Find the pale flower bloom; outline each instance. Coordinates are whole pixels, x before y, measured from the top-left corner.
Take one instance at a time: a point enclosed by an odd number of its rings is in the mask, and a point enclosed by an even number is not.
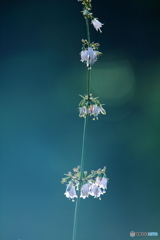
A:
[[[93,120],[97,119],[98,121],[98,116],[100,113],[105,114],[106,114],[106,112],[103,108],[102,105],[98,106],[99,105],[93,105],[93,114],[94,116]]]
[[[91,116],[93,113],[93,105],[90,105],[87,109],[87,113]]]
[[[94,27],[98,32],[98,29],[101,33],[102,32],[101,29],[102,25],[105,25],[103,24],[95,18],[91,21]]]
[[[100,182],[99,185],[99,187],[103,189],[107,189],[107,187],[108,179],[105,177],[103,177]]]
[[[88,47],[88,49],[86,50],[82,50],[80,54],[81,56],[81,60],[82,62],[86,62],[87,68],[89,65],[93,65],[97,60],[97,58],[99,54],[99,52],[94,50],[93,49],[92,47]]]
[[[69,198],[72,199],[77,198],[77,196],[76,192],[75,187],[72,182],[69,182],[68,186],[67,184],[66,192],[64,193],[68,199]]]
[[[95,185],[99,186],[101,179],[100,181],[100,177],[96,177]]]
[[[79,117],[86,117],[87,113],[87,110],[85,106],[81,107],[79,107]]]
[[[92,185],[90,191],[90,195],[93,196],[95,197],[93,198],[99,198],[101,194],[102,196],[103,192],[102,191],[97,185],[93,184]]]
[[[81,56],[81,61],[84,62],[82,61],[87,61],[87,50],[83,50],[83,52],[82,50],[80,54]]]
[[[102,105],[99,105],[99,106],[96,104],[92,105],[90,105],[86,107],[87,106],[83,106],[79,107],[79,117],[83,117],[85,118],[88,113],[91,117],[92,114],[94,116],[93,120],[97,119],[98,121],[98,116],[100,113],[105,114],[106,114],[106,112],[103,108]]]
[[[84,199],[89,196],[90,187],[90,183],[87,183],[83,185],[81,189],[81,193],[80,197]]]

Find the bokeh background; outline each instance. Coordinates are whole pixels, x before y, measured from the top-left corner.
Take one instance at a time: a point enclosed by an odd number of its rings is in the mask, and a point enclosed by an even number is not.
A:
[[[81,3],[74,0],[63,1],[47,0],[1,0],[0,77],[0,129],[0,240],[64,240],[71,239],[75,204],[64,197],[65,185],[60,184],[63,174],[80,164],[82,140],[83,120],[78,117],[78,104],[81,98],[78,94],[86,94],[86,82],[87,70],[84,64],[80,62],[81,39],[86,37],[85,22],[81,13],[82,8]],[[91,41],[100,42],[100,50],[103,54],[93,68],[91,90],[94,96],[99,96],[107,112],[106,116],[100,116],[97,122],[90,119],[87,132],[87,140],[85,170],[89,171],[107,166],[107,176],[110,180],[107,192],[100,201],[91,197],[80,202],[77,240],[91,240],[95,239],[106,240],[130,240],[130,231],[145,232],[159,232],[159,237],[150,237],[150,239],[160,239],[160,4],[159,0],[93,0],[93,13],[104,25],[102,34],[98,33],[91,24]]]

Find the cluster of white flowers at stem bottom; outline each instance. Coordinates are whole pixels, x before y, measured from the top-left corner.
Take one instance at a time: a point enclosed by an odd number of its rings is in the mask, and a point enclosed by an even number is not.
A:
[[[80,167],[78,166],[79,167],[73,169],[74,173],[68,172],[68,174],[64,174],[68,176],[67,177],[62,179],[62,183],[68,182],[66,189],[66,192],[64,193],[67,198],[72,199],[72,201],[79,196],[79,197],[84,199],[90,196],[101,199],[100,197],[106,192],[108,180],[109,180],[106,176],[105,170],[106,172],[106,167],[102,168],[104,169],[99,169],[96,171],[92,170],[90,174],[88,176],[86,171],[83,172],[83,176],[81,176]]]
[[[80,197],[84,199],[88,197],[89,197],[89,195],[93,196],[95,198],[99,198],[100,200],[100,196],[104,194],[106,192],[105,189],[107,189],[108,178],[104,177],[100,179],[100,177],[97,177],[95,182],[88,181],[87,183],[82,184],[80,191]],[[78,190],[78,185],[75,186],[73,182],[71,180],[67,186],[65,194],[67,198],[74,200],[74,198],[76,198],[78,197],[76,189]]]

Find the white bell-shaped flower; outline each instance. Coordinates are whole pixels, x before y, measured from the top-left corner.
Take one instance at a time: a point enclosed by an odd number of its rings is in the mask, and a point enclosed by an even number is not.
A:
[[[93,105],[90,105],[87,109],[87,113],[91,116],[93,113]]]
[[[105,114],[106,114],[106,112],[101,105],[99,106],[95,104],[94,106],[93,104],[93,113],[94,117],[93,120],[97,119],[98,121],[98,116],[100,113]]]
[[[64,193],[68,199],[69,198],[72,199],[77,198],[77,196],[76,192],[75,187],[72,182],[69,182],[68,186],[67,184],[66,192]]]
[[[79,117],[86,117],[87,113],[87,110],[85,106],[81,107],[79,107]]]
[[[82,50],[80,54],[81,56],[81,60],[82,62],[87,61],[88,50],[87,52],[87,50],[83,50],[83,52]]]
[[[94,198],[99,198],[101,194],[102,195],[103,194],[102,190],[95,184],[92,184],[92,186],[90,190],[90,195],[96,197]]]
[[[101,179],[100,181],[100,177],[96,177],[95,185],[99,186]]]
[[[103,189],[107,189],[107,187],[108,179],[105,177],[103,177],[100,182],[99,185],[99,187]]]
[[[81,51],[81,60],[82,62],[86,62],[87,67],[94,64],[97,60],[97,58],[99,54],[99,52],[94,50],[93,49],[92,47],[88,47],[88,49],[86,50]]]
[[[97,51],[93,51],[93,56],[90,60],[89,64],[92,65],[97,61],[97,56],[98,58],[99,52]],[[88,66],[89,66],[89,65],[88,64]]]
[[[98,29],[101,33],[102,32],[101,29],[102,25],[105,25],[103,24],[95,18],[91,21],[94,27],[98,32]]]
[[[85,184],[84,184],[81,189],[81,193],[80,197],[84,199],[89,196],[90,188],[90,183],[89,182]]]

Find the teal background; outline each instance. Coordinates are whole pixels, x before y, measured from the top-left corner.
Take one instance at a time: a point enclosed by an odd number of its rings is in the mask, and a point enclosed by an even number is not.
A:
[[[72,233],[74,209],[75,204],[64,197],[65,185],[60,184],[63,174],[80,164],[83,126],[83,119],[78,117],[78,104],[80,100],[79,94],[85,95],[87,71],[85,65],[80,62],[81,39],[86,37],[85,22],[81,13],[81,3],[75,0],[61,1],[1,0],[0,75],[0,146],[0,240],[64,240],[71,239]],[[100,201],[91,197],[80,202],[77,240],[91,240],[95,239],[106,240],[130,240],[130,231],[145,232],[160,232],[160,86],[160,2],[155,0],[142,1],[134,0],[107,0],[93,0],[93,15],[103,23],[103,34],[98,33],[91,25],[91,41],[100,42],[100,50],[103,54],[93,68],[91,90],[94,96],[99,96],[107,112],[105,116],[101,115],[95,122],[90,119],[87,131],[87,140],[85,170],[89,171],[107,166],[107,177],[110,179],[107,192]],[[160,235],[149,239],[160,239]]]

